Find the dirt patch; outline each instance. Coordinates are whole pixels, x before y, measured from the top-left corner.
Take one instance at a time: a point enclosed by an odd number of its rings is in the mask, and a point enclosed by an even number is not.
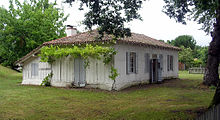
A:
[[[205,85],[202,83],[201,82],[198,86],[199,89],[205,90],[209,90],[209,87]]]
[[[144,89],[148,89],[152,88],[165,86],[170,87],[176,87],[176,85],[180,83],[177,83],[181,80],[179,79],[171,79],[167,80],[164,80],[163,82],[151,84],[148,83],[144,84],[140,84],[131,86],[120,91],[124,91],[122,92],[127,91],[132,91]]]

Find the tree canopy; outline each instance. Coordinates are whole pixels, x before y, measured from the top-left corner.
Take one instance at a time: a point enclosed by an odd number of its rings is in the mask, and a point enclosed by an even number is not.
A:
[[[190,49],[194,50],[196,46],[196,42],[194,38],[192,36],[188,35],[182,35],[180,36],[179,36],[173,40],[172,41],[168,41],[169,44],[179,47],[184,46],[186,48],[192,48]]]
[[[83,10],[83,6],[86,6],[90,10],[85,14],[85,18],[83,22],[87,27],[88,29],[92,29],[93,26],[98,26],[99,28],[98,30],[101,36],[104,32],[108,34],[112,34],[116,37],[120,37],[129,36],[131,35],[130,29],[125,27],[125,23],[132,21],[134,19],[141,19],[141,17],[138,11],[141,7],[143,1],[146,1],[144,0],[80,0],[81,4],[79,8],[81,10]],[[66,2],[71,4],[77,0],[65,0]]]
[[[102,1],[96,0],[79,0],[81,4],[79,8],[82,11],[84,6],[85,7],[89,8],[89,10],[85,15],[85,20],[82,22],[90,29],[94,26],[98,26],[100,27],[99,31],[102,35],[105,32],[109,34],[113,34],[116,36],[124,37],[126,35],[130,35],[130,29],[125,27],[125,23],[131,21],[135,19],[141,19],[141,17],[138,11],[142,6],[142,3],[147,0],[100,0]],[[165,4],[164,9],[163,11],[171,18],[173,18],[178,22],[184,23],[185,25],[187,20],[193,20],[198,22],[198,23],[203,25],[201,29],[208,33],[213,30],[213,24],[217,21],[215,20],[216,16],[216,11],[218,7],[218,0],[164,0]],[[77,0],[65,0],[66,3],[70,3],[71,4]]]
[[[187,68],[191,67],[192,64],[194,59],[192,53],[192,49],[190,48],[186,48],[183,46],[179,47],[183,50],[179,52],[179,62],[184,63],[186,65],[186,69],[189,69]]]
[[[190,67],[198,67],[202,66],[204,67],[207,61],[208,51],[208,47],[204,47],[196,45],[196,42],[193,36],[187,35],[181,35],[175,38],[176,39],[169,41],[168,39],[167,43],[181,48],[183,50],[179,52],[179,62],[184,63],[186,65],[185,69],[188,69]]]
[[[218,0],[164,0],[166,4],[163,11],[171,18],[173,18],[178,22],[182,22],[180,23],[186,24],[186,21],[189,20],[193,20],[198,22],[198,23],[203,25],[201,29],[208,33],[212,31],[213,29],[213,25],[216,21],[216,17],[217,17],[216,11],[219,5]]]
[[[5,65],[12,66],[15,61],[25,55],[44,42],[59,38],[65,36],[65,27],[62,23],[68,18],[64,14],[62,10],[55,7],[56,3],[49,3],[49,0],[28,0],[22,3],[17,0],[10,0],[10,5],[8,10],[0,6],[0,61]]]

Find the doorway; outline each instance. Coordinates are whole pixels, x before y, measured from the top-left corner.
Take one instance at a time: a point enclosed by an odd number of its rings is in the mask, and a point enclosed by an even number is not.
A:
[[[150,62],[150,83],[155,83],[162,82],[162,63],[161,65],[162,60],[160,59],[151,59]]]
[[[157,73],[158,67],[158,60],[156,59],[151,59],[150,62],[150,67],[151,65],[150,70],[150,83],[156,83],[158,80],[158,71]]]
[[[83,59],[78,58],[74,60],[74,85],[78,87],[84,87],[85,85],[85,81],[86,73],[84,65],[84,63]]]

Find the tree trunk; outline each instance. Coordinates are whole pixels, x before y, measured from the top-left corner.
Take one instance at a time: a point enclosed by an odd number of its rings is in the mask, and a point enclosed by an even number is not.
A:
[[[209,86],[212,85],[217,86],[219,79],[219,75],[218,71],[219,63],[220,45],[220,7],[218,7],[217,13],[216,24],[214,24],[214,29],[212,35],[212,40],[209,47],[208,52],[208,58],[206,67],[204,75],[204,82],[203,82],[204,84]]]
[[[209,63],[207,64],[208,67],[207,68],[209,69],[207,69],[207,72],[209,70],[209,72],[214,71],[215,72],[214,74],[205,74],[205,77],[204,77],[205,79],[204,79],[204,84],[206,82],[206,83],[214,83],[215,86],[217,82],[217,88],[215,92],[215,94],[213,98],[212,102],[210,107],[217,105],[220,103],[220,81],[219,81],[219,75],[218,72],[215,71],[218,71],[218,66],[219,66],[219,57],[220,57],[220,6],[218,7],[218,10],[217,10],[217,18],[216,18],[216,24],[214,25],[214,31],[212,37],[213,38],[212,42],[210,43],[209,52],[208,54],[209,54],[209,58],[208,58],[208,61]],[[210,62],[213,62],[213,61],[217,63],[214,63],[216,66],[212,65],[213,63],[210,63]],[[210,77],[210,75],[216,75],[214,77]],[[212,65],[211,67],[209,66],[208,65]],[[218,2],[220,3],[220,0]],[[210,58],[210,57],[213,57],[213,58]],[[208,81],[211,81],[211,82],[208,82]],[[210,61],[210,60],[212,60]],[[213,43],[212,43],[213,42]],[[211,45],[212,45],[212,46]],[[210,79],[211,78],[211,79]],[[210,79],[210,80],[209,80]]]
[[[217,55],[209,54],[208,53],[208,58],[206,67],[204,75],[204,82],[202,82],[206,85],[210,86],[212,85],[217,86],[217,84],[219,80],[218,68],[219,64],[219,60]],[[211,47],[209,47],[209,50],[208,50],[210,54],[211,49],[210,51],[210,49]],[[212,47],[217,47],[214,45],[213,45]],[[212,43],[210,43],[210,46],[211,46]]]

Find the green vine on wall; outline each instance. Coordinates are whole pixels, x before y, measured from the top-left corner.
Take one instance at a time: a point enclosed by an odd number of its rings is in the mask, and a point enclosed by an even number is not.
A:
[[[51,86],[51,81],[53,74],[52,72],[46,76],[43,80],[41,84],[42,87],[42,85],[47,86]]]
[[[85,46],[78,46],[68,47],[50,46],[43,46],[45,47],[41,48],[41,52],[39,55],[41,58],[41,62],[47,62],[51,64],[56,59],[69,56],[69,55],[74,57],[75,58],[80,58],[84,59],[85,67],[88,67],[90,62],[89,63],[89,58],[91,58],[99,60],[103,59],[103,63],[106,64],[110,64],[113,59],[113,56],[116,55],[116,52],[114,48],[101,46],[97,45],[86,44]],[[111,70],[109,78],[110,78],[113,80],[115,80],[118,75],[117,70],[112,66],[111,65]]]

